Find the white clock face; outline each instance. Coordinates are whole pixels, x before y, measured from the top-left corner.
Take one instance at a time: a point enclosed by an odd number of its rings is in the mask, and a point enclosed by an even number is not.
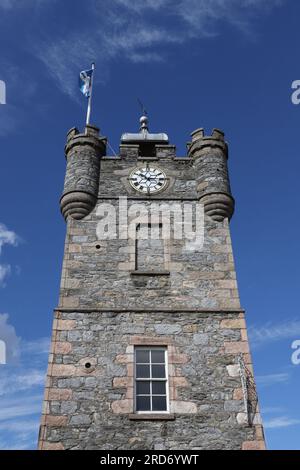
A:
[[[154,193],[159,191],[165,187],[167,181],[165,173],[161,170],[152,166],[146,165],[145,167],[136,168],[130,175],[129,180],[132,187],[136,190],[142,193],[147,194]]]

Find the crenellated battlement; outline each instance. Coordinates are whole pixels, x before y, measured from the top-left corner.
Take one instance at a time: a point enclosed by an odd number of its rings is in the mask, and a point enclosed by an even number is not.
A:
[[[100,135],[100,130],[97,126],[87,125],[84,133],[80,133],[76,127],[71,128],[67,134],[67,142],[65,148],[65,153],[67,158],[71,150],[74,146],[78,146],[89,145],[96,149],[103,150],[104,146],[106,151],[107,138]]]
[[[228,148],[227,143],[225,140],[225,136],[224,132],[216,128],[213,130],[211,135],[205,135],[205,132],[203,128],[199,128],[191,133],[192,141],[187,144],[188,152],[189,156],[193,158],[198,156],[200,152],[208,147],[213,148],[218,148],[224,152],[225,152],[226,159],[228,156]]]
[[[191,133],[192,139],[193,142],[199,139],[208,138],[210,138],[224,141],[224,137],[225,135],[223,131],[217,128],[214,128],[212,131],[211,135],[205,135],[205,131],[204,128],[198,128]]]

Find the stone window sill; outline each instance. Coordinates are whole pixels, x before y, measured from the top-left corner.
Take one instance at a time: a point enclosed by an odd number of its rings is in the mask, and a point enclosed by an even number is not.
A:
[[[141,414],[135,413],[137,414],[130,414],[129,416],[129,420],[145,420],[143,421],[149,420],[153,421],[154,420],[175,420],[175,415],[173,414],[162,413],[158,414],[146,413],[139,413]]]
[[[153,156],[147,156],[141,157],[143,156],[138,156],[137,160],[148,161],[156,161],[160,159],[155,155]]]
[[[134,270],[136,271],[131,271],[130,274],[134,276],[166,276],[170,275],[170,271],[150,271]]]

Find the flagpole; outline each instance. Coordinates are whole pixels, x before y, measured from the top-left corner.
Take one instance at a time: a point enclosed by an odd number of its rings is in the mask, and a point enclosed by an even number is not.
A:
[[[95,67],[95,63],[93,62],[91,66],[92,68],[91,84],[89,97],[88,98],[88,103],[86,119],[86,126],[90,124],[91,108],[92,93],[93,89],[94,73]]]

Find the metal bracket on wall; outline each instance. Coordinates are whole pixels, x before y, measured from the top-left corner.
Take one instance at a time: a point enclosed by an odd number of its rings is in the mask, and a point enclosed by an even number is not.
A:
[[[242,354],[238,356],[238,361],[243,393],[243,397],[245,409],[247,416],[249,426],[252,426],[254,423],[254,418],[257,411],[258,399],[256,388],[253,376],[250,370],[246,366]]]

